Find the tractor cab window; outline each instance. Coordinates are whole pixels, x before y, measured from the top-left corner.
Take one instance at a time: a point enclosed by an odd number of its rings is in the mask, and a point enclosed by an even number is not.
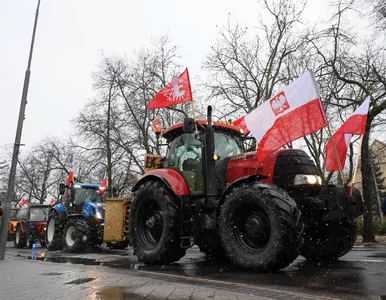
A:
[[[74,204],[77,205],[81,205],[85,203],[86,202],[94,202],[101,203],[102,201],[102,199],[100,195],[99,189],[92,189],[82,188],[79,188],[75,189],[75,195]]]
[[[16,209],[12,209],[11,211],[10,220],[17,220],[17,216],[18,210]]]
[[[215,151],[217,155],[218,155],[220,160],[230,156],[242,153],[242,149],[241,148],[237,141],[232,137],[226,134],[217,132],[216,131],[214,139],[215,145]]]
[[[176,138],[170,143],[168,153],[167,153],[164,165],[165,167],[172,168],[180,172],[184,177],[188,185],[190,191],[195,194],[202,193],[204,188],[203,185],[202,156],[202,152],[201,141],[196,139],[194,133],[184,133]]]

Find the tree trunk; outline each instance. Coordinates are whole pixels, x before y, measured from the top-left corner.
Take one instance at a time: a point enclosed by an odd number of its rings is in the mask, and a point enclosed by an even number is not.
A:
[[[371,190],[373,189],[373,178],[371,164],[371,160],[369,148],[369,135],[371,124],[368,119],[366,126],[366,131],[363,138],[361,152],[361,169],[362,177],[363,195],[364,203],[363,226],[363,242],[371,242],[375,241],[374,228],[373,216],[372,209],[372,194]]]

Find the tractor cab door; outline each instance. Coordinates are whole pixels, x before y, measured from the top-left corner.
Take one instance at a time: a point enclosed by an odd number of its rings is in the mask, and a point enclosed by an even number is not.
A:
[[[165,159],[164,165],[165,167],[174,169],[182,174],[190,190],[191,194],[203,194],[205,186],[204,185],[203,169],[202,148],[201,141],[196,139],[194,133],[183,133],[172,141],[169,146],[169,149]]]
[[[216,182],[216,186],[217,190],[221,193],[226,187],[227,159],[230,156],[239,154],[243,152],[243,151],[238,140],[231,135],[224,132],[215,132],[214,138],[215,150],[216,155],[217,153],[218,159],[215,163]]]

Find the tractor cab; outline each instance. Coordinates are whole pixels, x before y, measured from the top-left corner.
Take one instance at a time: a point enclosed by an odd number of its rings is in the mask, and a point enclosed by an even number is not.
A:
[[[66,190],[66,187],[63,185],[60,186],[60,193],[64,199],[63,203],[64,207],[70,211],[70,213],[82,213],[82,210],[85,203],[89,202],[99,204],[103,203],[103,198],[100,192],[100,184],[73,183],[70,188]]]
[[[212,127],[214,130],[213,134],[214,142],[214,151],[205,152],[206,146],[207,124],[207,120],[196,120],[197,130],[190,128],[185,124],[191,120],[187,119],[184,123],[180,123],[173,126],[163,132],[163,136],[167,141],[169,147],[163,162],[163,167],[173,169],[179,172],[184,178],[191,194],[205,194],[206,172],[208,168],[208,162],[214,161],[216,189],[219,193],[225,189],[226,185],[226,164],[229,157],[244,152],[242,144],[242,134],[239,128],[226,123],[218,122],[213,122]]]

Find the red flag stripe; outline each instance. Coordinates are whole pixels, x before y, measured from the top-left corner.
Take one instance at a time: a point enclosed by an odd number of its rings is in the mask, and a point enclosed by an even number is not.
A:
[[[345,164],[348,147],[352,138],[353,134],[360,135],[364,134],[367,118],[367,114],[365,115],[352,115],[338,130],[333,136],[342,168],[344,168]],[[326,145],[326,158],[325,165],[326,171],[335,171],[340,169],[336,157],[333,147],[331,138]]]
[[[70,186],[71,182],[75,181],[74,180],[74,171],[72,170],[70,170],[69,174],[66,180],[66,185],[69,186]]]
[[[349,146],[351,139],[354,134],[358,135],[362,135],[365,133],[367,118],[370,103],[370,99],[368,96],[363,102],[347,120],[343,124],[335,133],[332,137],[336,146],[337,151],[340,162],[341,167],[344,168],[348,146]],[[326,148],[326,152],[325,165],[326,171],[333,171],[340,170],[339,164],[333,146],[331,139],[327,143]]]
[[[232,122],[234,126],[239,126],[243,131],[243,132],[245,135],[249,133],[250,132],[248,128],[247,127],[245,120],[245,116],[242,117],[238,119],[233,122]]]
[[[316,131],[326,126],[325,119],[319,117],[324,114],[321,107],[319,99],[315,99],[276,119],[273,125],[265,134],[260,141],[257,154],[258,161],[262,162],[267,156],[286,144],[308,134]]]

